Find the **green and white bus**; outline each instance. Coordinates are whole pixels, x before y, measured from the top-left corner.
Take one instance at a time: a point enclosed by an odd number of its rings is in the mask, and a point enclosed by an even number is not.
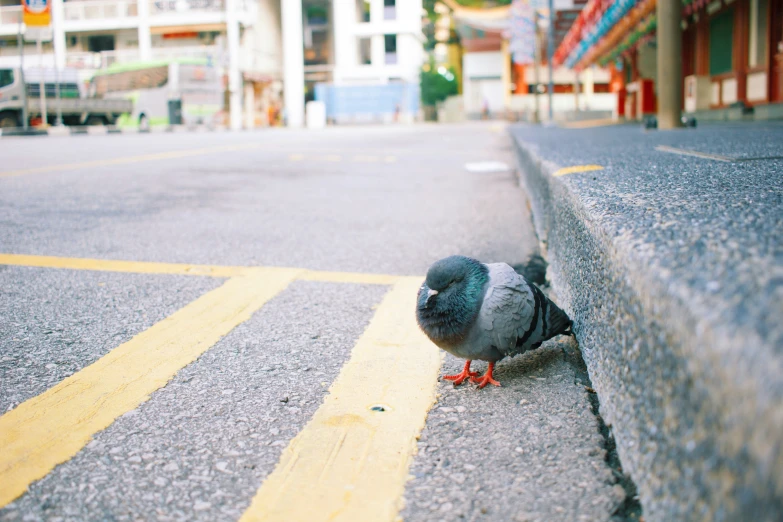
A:
[[[173,59],[115,64],[96,73],[90,81],[89,93],[91,97],[111,99],[128,99],[133,101],[133,112],[120,118],[117,124],[122,127],[137,127],[146,131],[152,126],[182,124],[189,126],[198,125],[214,126],[222,123],[224,98],[222,78],[218,70],[207,59],[193,58],[177,58]]]

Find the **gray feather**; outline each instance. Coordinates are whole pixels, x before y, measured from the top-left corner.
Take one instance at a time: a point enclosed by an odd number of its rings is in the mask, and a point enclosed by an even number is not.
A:
[[[538,326],[532,324],[536,308],[536,301],[533,293],[526,280],[506,264],[489,264],[490,276],[489,285],[479,315],[479,323],[482,329],[486,331],[489,337],[490,344],[505,355],[509,355],[516,351],[517,341],[523,337],[527,331]]]

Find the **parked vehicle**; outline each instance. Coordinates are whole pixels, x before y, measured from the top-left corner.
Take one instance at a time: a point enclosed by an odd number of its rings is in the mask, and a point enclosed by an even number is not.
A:
[[[174,59],[117,64],[96,73],[90,82],[89,93],[91,97],[107,100],[118,99],[128,99],[133,101],[133,112],[122,118],[118,125],[146,129],[154,125],[197,124],[215,125],[222,120],[224,99],[222,78],[217,69],[207,59],[193,58],[178,58]]]
[[[134,111],[132,101],[120,99],[101,99],[85,96],[80,84],[77,71],[73,69],[65,69],[58,72],[52,69],[24,69],[24,81],[26,85],[22,86],[22,74],[20,68],[0,69],[0,128],[23,127],[23,87],[27,93],[27,107],[29,120],[43,120],[40,93],[41,79],[44,84],[46,103],[46,122],[55,123],[59,112],[65,125],[108,125],[115,124],[120,115]],[[59,86],[59,98],[56,94]]]

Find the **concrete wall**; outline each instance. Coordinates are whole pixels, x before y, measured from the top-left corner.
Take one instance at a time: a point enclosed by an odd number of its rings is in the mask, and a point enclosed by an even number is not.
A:
[[[470,117],[478,115],[483,111],[486,102],[490,111],[496,113],[504,110],[504,97],[502,77],[503,57],[501,51],[484,52],[464,53],[463,58],[463,102],[466,115]]]

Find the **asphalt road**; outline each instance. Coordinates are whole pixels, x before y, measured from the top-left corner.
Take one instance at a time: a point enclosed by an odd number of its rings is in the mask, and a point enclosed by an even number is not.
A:
[[[461,362],[449,356],[442,360],[410,330],[416,280],[395,276],[422,276],[431,262],[456,252],[490,262],[522,263],[537,248],[527,204],[511,169],[471,173],[465,164],[494,160],[513,165],[510,141],[497,123],[455,126],[406,126],[341,128],[315,132],[278,130],[264,132],[26,138],[0,139],[0,429],[1,520],[239,520],[293,520],[300,503],[325,520],[360,520],[354,508],[367,490],[389,521],[399,512],[405,520],[609,520],[626,495],[605,461],[604,445],[571,341],[550,342],[534,353],[501,363],[496,374],[504,387],[479,390],[435,381],[436,371],[452,372]],[[364,412],[339,417],[339,440],[321,461],[310,441],[327,409],[342,407],[382,379],[389,418],[411,406],[399,423],[365,430]],[[281,474],[294,502],[255,512],[251,500]],[[317,493],[329,487],[344,487],[344,504],[339,512],[329,511],[334,495]],[[423,346],[406,358],[373,356],[406,346]],[[305,462],[319,473],[296,474]],[[245,269],[235,267],[285,267],[293,270]],[[342,457],[360,467],[339,468]]]

